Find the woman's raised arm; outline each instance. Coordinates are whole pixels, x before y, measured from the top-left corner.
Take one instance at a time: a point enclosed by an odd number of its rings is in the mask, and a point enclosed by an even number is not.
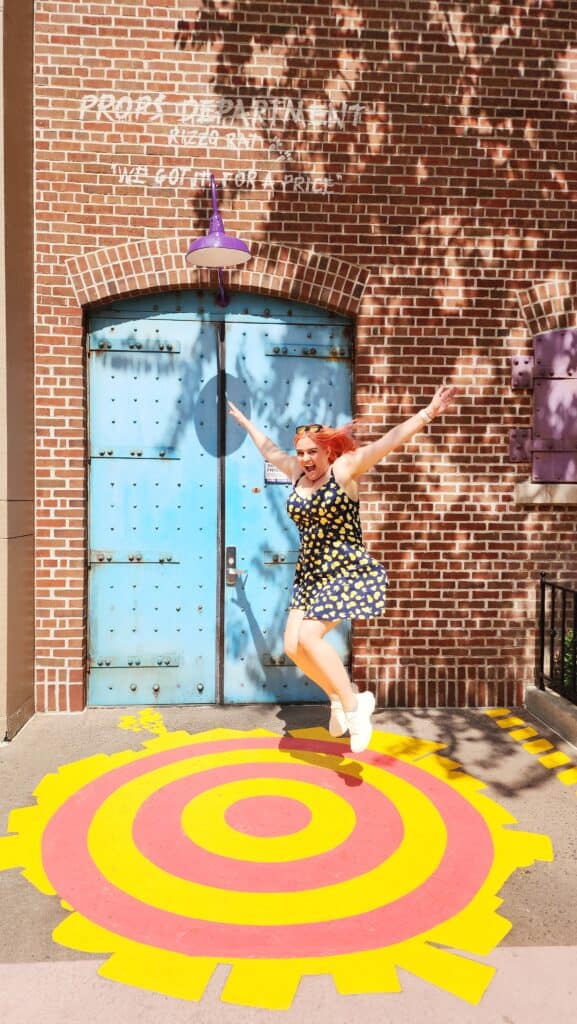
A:
[[[390,453],[408,442],[416,433],[420,431],[434,419],[443,414],[453,403],[458,391],[456,387],[442,385],[436,392],[429,405],[410,418],[397,425],[375,441],[347,453],[339,458],[346,475],[356,480]]]
[[[244,428],[264,459],[279,469],[293,482],[301,472],[298,459],[280,448],[265,434],[228,399],[229,413],[240,426]]]

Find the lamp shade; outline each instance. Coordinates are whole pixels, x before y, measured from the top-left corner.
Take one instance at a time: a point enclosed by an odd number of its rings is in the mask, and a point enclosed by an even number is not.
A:
[[[235,266],[247,262],[251,257],[251,253],[245,242],[233,236],[227,235],[224,230],[223,222],[218,209],[216,187],[216,183],[213,175],[210,176],[213,210],[208,233],[204,236],[191,242],[185,257],[187,264],[200,267],[218,268]]]
[[[191,242],[185,257],[186,263],[192,266],[215,268],[236,266],[244,263],[250,259],[251,255],[247,245],[242,240],[218,231],[212,231],[212,220],[211,229],[207,235]]]

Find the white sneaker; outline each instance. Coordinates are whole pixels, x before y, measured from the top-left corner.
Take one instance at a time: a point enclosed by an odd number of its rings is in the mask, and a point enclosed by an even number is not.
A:
[[[370,718],[375,707],[375,697],[369,690],[357,695],[357,707],[355,711],[345,712],[346,721],[350,734],[350,745],[352,753],[359,753],[365,750],[369,745],[373,730]]]
[[[340,737],[346,733],[348,726],[344,710],[340,699],[333,699],[330,703],[331,713],[329,723],[329,734],[333,737]]]

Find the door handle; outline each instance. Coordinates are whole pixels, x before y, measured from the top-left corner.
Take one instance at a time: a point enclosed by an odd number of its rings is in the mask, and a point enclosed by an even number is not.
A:
[[[236,586],[238,578],[247,575],[246,571],[240,570],[236,568],[237,556],[237,551],[235,546],[230,546],[226,548],[226,585],[230,587]]]

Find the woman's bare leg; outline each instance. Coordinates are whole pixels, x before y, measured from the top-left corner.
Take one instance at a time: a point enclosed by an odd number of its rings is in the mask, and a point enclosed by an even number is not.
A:
[[[353,711],[356,707],[356,696],[352,689],[350,679],[341,659],[335,649],[322,638],[338,623],[305,619],[302,611],[292,610],[289,615],[285,632],[285,649],[290,658],[332,699],[336,697],[340,700],[344,711]]]
[[[307,656],[300,643],[300,630],[304,617],[305,612],[297,610],[291,610],[288,616],[284,636],[284,649],[286,653],[303,672],[330,697],[337,695],[331,680],[329,683],[324,676],[321,678],[314,665]]]

